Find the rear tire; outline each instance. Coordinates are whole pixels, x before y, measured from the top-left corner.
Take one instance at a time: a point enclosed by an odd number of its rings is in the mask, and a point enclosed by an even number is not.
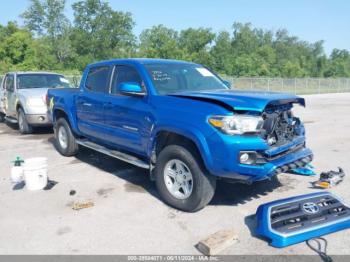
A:
[[[22,134],[31,134],[33,131],[33,129],[31,125],[27,122],[26,117],[26,116],[23,109],[21,108],[19,108],[17,112],[18,125],[19,131]]]
[[[159,193],[164,202],[171,206],[186,212],[195,212],[205,207],[210,201],[214,195],[216,186],[216,181],[215,177],[209,174],[202,163],[202,159],[194,149],[186,146],[173,145],[169,145],[162,150],[157,158],[157,162],[155,170],[156,185]]]
[[[60,154],[67,157],[72,156],[77,154],[78,150],[78,145],[69,124],[65,118],[59,118],[56,123],[54,128],[55,134],[55,143],[56,147]]]

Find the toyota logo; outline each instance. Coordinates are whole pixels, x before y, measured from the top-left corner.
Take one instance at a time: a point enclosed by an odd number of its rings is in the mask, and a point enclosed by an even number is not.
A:
[[[311,214],[315,214],[319,212],[319,206],[316,204],[312,202],[306,202],[308,203],[304,203],[302,207],[305,212]]]

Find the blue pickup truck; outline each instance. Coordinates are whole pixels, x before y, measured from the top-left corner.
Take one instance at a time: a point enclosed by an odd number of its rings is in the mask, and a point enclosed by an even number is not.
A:
[[[305,146],[305,132],[303,124],[291,111],[294,104],[306,105],[304,99],[293,95],[278,93],[250,92],[231,89],[229,84],[209,69],[201,65],[182,61],[154,59],[118,59],[95,63],[87,66],[83,74],[79,89],[52,89],[48,91],[49,107],[54,127],[57,150],[64,156],[72,156],[76,154],[80,146],[85,146],[150,171],[150,179],[154,180],[160,196],[167,204],[184,211],[194,212],[206,206],[213,197],[218,179],[251,184],[252,182],[271,178],[275,175],[295,168],[304,166],[312,160],[312,151]]]

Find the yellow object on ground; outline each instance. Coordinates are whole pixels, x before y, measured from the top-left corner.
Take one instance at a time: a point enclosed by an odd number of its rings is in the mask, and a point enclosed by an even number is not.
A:
[[[73,203],[72,208],[74,210],[78,210],[86,208],[89,208],[94,206],[94,203],[92,201],[88,201],[86,202],[79,202]]]

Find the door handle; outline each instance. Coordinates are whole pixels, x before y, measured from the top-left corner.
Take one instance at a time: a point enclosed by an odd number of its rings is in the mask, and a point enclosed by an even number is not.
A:
[[[90,103],[85,103],[85,102],[81,104],[84,106],[92,107],[91,106],[93,105]]]

